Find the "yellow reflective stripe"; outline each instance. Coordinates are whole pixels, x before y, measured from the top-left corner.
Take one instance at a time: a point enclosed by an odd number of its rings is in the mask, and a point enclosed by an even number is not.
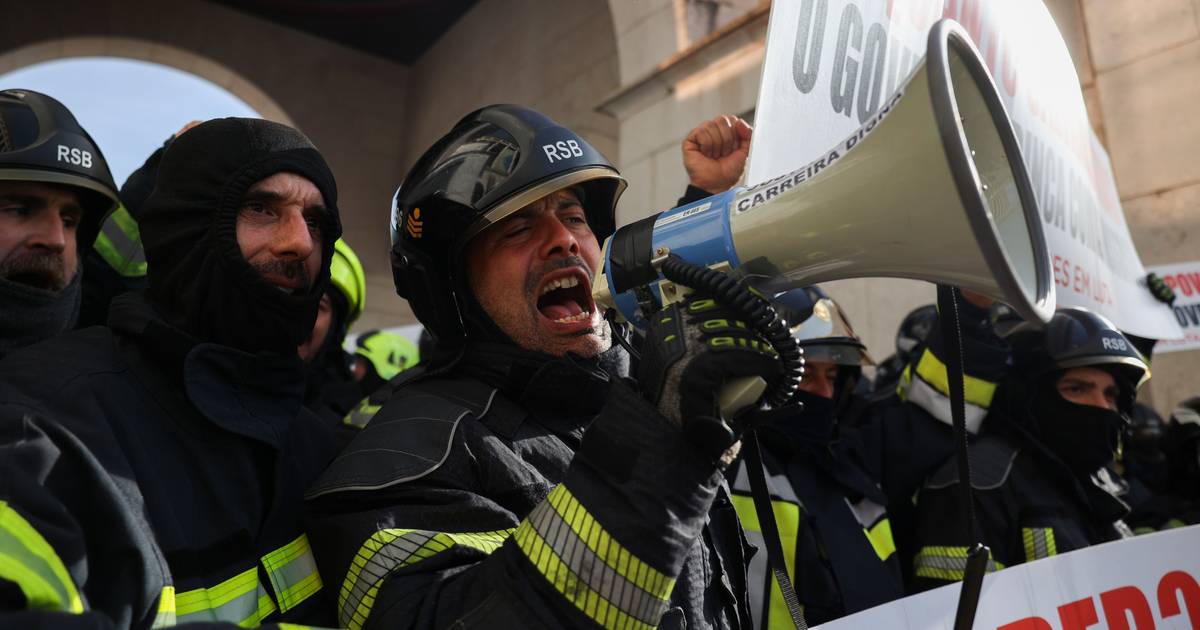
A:
[[[922,548],[914,560],[916,576],[938,579],[958,581],[963,579],[966,570],[968,547],[946,547],[932,546]],[[986,572],[994,572],[1005,568],[1002,564],[989,557]]]
[[[896,549],[893,537],[893,533],[888,518],[884,518],[870,528],[864,528],[864,532],[872,547],[881,561],[885,561],[895,553]]]
[[[636,586],[665,601],[669,598],[675,581],[646,564],[639,558],[628,551],[608,534],[595,520],[582,504],[573,496],[565,485],[561,484],[552,490],[547,499],[550,504],[572,529],[587,545],[589,549],[620,575],[631,581]]]
[[[762,538],[762,527],[752,497],[740,494],[732,494],[731,499],[747,536],[762,550],[752,558],[749,587],[751,597],[752,615],[755,619],[755,627],[768,628],[771,620],[785,620],[790,626],[791,614],[783,597],[782,588],[772,573],[765,551],[765,542]],[[801,515],[801,505],[785,500],[772,499],[772,506],[785,558],[785,566],[790,579],[795,580],[796,549]],[[766,619],[757,619],[764,614],[762,586],[770,579],[770,591],[765,610]]]
[[[129,277],[145,276],[148,271],[138,225],[122,204],[106,219],[94,243],[94,248],[109,265],[122,276]]]
[[[351,630],[359,630],[367,620],[379,589],[390,574],[403,567],[412,565],[456,546],[463,546],[489,554],[499,548],[512,533],[512,529],[478,533],[455,533],[402,529],[385,529],[376,532],[360,547],[342,584],[338,597],[339,621]]]
[[[376,405],[371,403],[369,398],[365,398],[343,418],[343,424],[361,429],[365,427],[373,417],[381,408],[382,405]]]
[[[276,607],[258,580],[257,567],[247,570],[212,587],[195,589],[176,594],[175,599],[177,620],[180,624],[201,621],[223,621],[245,626],[257,625],[266,617],[276,611]]]
[[[163,586],[160,596],[157,614],[151,627],[156,628],[170,627],[176,625],[176,612],[175,591],[173,586]]]
[[[922,548],[914,559],[915,576],[920,577],[952,581],[961,581],[964,577],[967,563],[968,547],[961,547],[926,546]],[[989,557],[987,564],[986,572],[995,572],[1005,568],[1002,564]]]
[[[675,580],[658,571],[627,550],[606,531],[564,485],[560,484],[524,520],[514,536],[517,545],[535,567],[564,597],[595,622],[606,628],[655,628],[665,611]]]
[[[1049,528],[1022,528],[1022,535],[1026,561],[1030,561],[1049,557],[1057,554],[1053,530]]]
[[[262,560],[279,604],[280,613],[286,612],[317,592],[322,588],[322,582],[306,535],[303,534],[287,545],[264,556]]]
[[[950,391],[946,366],[930,349],[926,348],[923,353],[917,365],[916,372],[919,377],[934,387],[942,394],[948,397]],[[997,387],[997,383],[964,374],[964,401],[987,410],[993,399]]]
[[[8,506],[7,502],[0,500],[0,578],[13,582],[20,588],[27,601],[27,606],[32,609],[80,613],[85,609],[73,581],[60,558],[49,544],[24,517]]]

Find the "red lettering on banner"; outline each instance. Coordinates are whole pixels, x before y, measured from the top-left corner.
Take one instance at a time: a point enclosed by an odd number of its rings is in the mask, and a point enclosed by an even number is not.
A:
[[[1176,616],[1182,613],[1179,600],[1181,596],[1186,608],[1190,625],[1194,628],[1200,628],[1200,584],[1190,575],[1182,571],[1172,571],[1163,577],[1158,586],[1157,597],[1162,617],[1166,618]]]
[[[1101,593],[1100,598],[1106,621],[1109,630],[1154,630],[1155,625],[1151,609],[1145,596],[1140,589],[1132,586],[1126,586]],[[1132,614],[1134,625],[1130,626],[1127,612]]]
[[[1017,621],[1006,624],[997,628],[997,630],[1054,630],[1049,622],[1039,617],[1029,617]]]
[[[1053,268],[1055,284],[1064,287],[1070,286],[1070,275],[1069,270],[1070,264],[1068,260],[1056,254],[1053,258]]]
[[[1091,597],[1066,604],[1058,607],[1058,611],[1063,630],[1083,630],[1100,622],[1099,621],[1095,605]]]
[[[1189,297],[1196,293],[1200,292],[1200,273],[1194,272],[1183,272],[1167,276],[1163,279],[1172,289],[1182,293]]]

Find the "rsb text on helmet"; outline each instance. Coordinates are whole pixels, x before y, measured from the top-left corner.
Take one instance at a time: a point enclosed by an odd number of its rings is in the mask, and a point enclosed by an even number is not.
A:
[[[583,151],[576,140],[567,140],[565,141],[559,141],[541,146],[550,164],[556,161],[583,156]]]
[[[57,160],[77,166],[81,166],[85,168],[91,168],[93,163],[91,152],[82,149],[69,147],[62,145],[57,145]]]

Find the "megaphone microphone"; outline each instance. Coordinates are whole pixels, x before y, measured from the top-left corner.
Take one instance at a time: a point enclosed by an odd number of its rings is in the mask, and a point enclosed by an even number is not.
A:
[[[1054,288],[1037,204],[1011,123],[981,56],[960,24],[946,18],[931,28],[925,58],[900,89],[860,129],[810,164],[757,186],[732,190],[625,225],[604,243],[604,266],[593,281],[593,297],[599,308],[613,308],[624,319],[643,329],[648,315],[682,298],[689,290],[664,279],[658,267],[672,254],[689,262],[757,281],[775,291],[828,281],[860,277],[900,277],[958,286],[1005,302],[1026,320],[1047,322],[1055,309]]]

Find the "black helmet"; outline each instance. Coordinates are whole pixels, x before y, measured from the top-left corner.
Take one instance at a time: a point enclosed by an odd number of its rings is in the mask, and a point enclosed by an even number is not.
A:
[[[793,337],[804,350],[806,361],[827,361],[836,365],[856,367],[875,364],[865,346],[854,332],[850,323],[836,302],[817,286],[809,286],[778,294],[771,301],[775,308],[786,321]]]
[[[915,348],[924,343],[930,332],[938,321],[936,308],[932,303],[917,308],[910,312],[902,321],[897,331],[896,340],[896,349],[897,355],[905,359],[910,358]]]
[[[591,229],[601,242],[614,230],[616,203],[626,184],[616,169],[581,137],[535,111],[515,105],[491,105],[467,115],[418,159],[395,194],[391,218],[391,257],[396,293],[408,300],[415,314],[440,344],[459,345],[465,336],[461,274],[458,261],[466,242],[495,222],[555,191],[571,187],[578,189]]]
[[[1023,323],[1012,327],[1007,336],[1013,348],[1014,370],[1035,378],[1047,374],[1077,367],[1102,367],[1114,372],[1121,390],[1120,410],[1129,414],[1138,388],[1151,377],[1149,366],[1136,348],[1112,323],[1102,316],[1081,307],[1060,308],[1044,327],[1031,323]]]
[[[99,148],[66,107],[58,101],[44,94],[22,89],[0,90],[0,180],[25,181],[67,185],[83,189],[80,199],[85,212],[78,230],[77,245],[81,250],[92,245],[104,219],[118,204],[117,190],[107,164]]]

